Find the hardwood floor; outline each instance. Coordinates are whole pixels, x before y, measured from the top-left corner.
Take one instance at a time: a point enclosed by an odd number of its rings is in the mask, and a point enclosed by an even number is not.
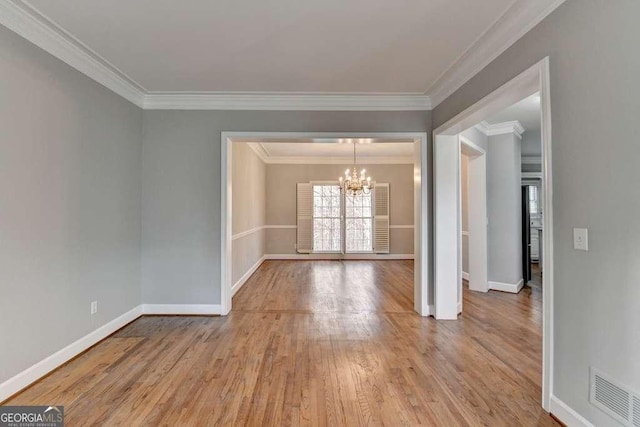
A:
[[[510,426],[523,425],[558,425],[540,406],[541,384],[541,293],[526,286],[518,295],[495,292],[481,294],[464,291],[464,312],[458,321],[438,321],[413,314],[413,263],[409,261],[266,261],[236,295],[232,312],[226,317],[143,317],[12,399],[7,404],[64,404],[67,425],[235,425],[268,426],[293,425],[434,425],[443,426],[466,425]]]
[[[540,289],[542,288],[542,272],[541,272],[539,263],[531,263],[531,279],[527,284],[532,287]]]

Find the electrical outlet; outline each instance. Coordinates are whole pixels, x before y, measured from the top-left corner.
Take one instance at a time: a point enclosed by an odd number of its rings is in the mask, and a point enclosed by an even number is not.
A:
[[[574,243],[573,245],[576,250],[588,251],[588,229],[584,228],[573,228],[573,239]]]
[[[97,301],[93,301],[92,303],[91,301],[91,315],[93,315],[97,313],[98,309],[98,303]]]

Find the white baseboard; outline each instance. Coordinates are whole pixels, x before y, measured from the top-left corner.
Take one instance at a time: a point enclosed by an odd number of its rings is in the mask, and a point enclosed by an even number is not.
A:
[[[427,308],[427,312],[423,315],[423,317],[430,316],[435,316],[435,308],[433,304],[429,304]]]
[[[93,331],[69,345],[49,356],[4,382],[0,386],[0,402],[1,402],[43,377],[52,371],[116,331],[139,317],[143,314],[142,306],[140,305]]]
[[[262,256],[233,286],[232,287],[232,291],[231,293],[233,297],[237,292],[246,282],[260,266],[265,260],[267,256]]]
[[[222,312],[222,308],[220,304],[143,304],[142,314],[147,315],[220,315]]]
[[[553,395],[550,398],[550,412],[561,421],[569,427],[593,427],[595,426],[562,401]]]
[[[469,273],[463,271],[462,274],[462,278],[465,280],[469,281]]]
[[[515,293],[519,293],[522,288],[523,288],[524,284],[524,280],[520,278],[520,281],[516,283],[507,283],[491,281],[488,282],[489,288],[491,290],[495,290],[504,292]]]
[[[320,254],[316,253],[314,254],[266,254],[264,259],[271,260],[335,260],[339,259],[352,260],[414,260],[414,254],[347,254],[343,255],[339,254]]]

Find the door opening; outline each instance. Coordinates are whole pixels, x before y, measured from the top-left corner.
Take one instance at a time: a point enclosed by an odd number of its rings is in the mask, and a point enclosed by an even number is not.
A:
[[[541,193],[545,210],[545,219],[541,249],[544,254],[541,261],[544,272],[542,290],[543,334],[542,381],[542,405],[545,410],[549,410],[552,385],[553,339],[553,212],[551,153],[551,131],[549,69],[549,59],[545,58],[434,130],[434,299],[436,319],[457,319],[457,297],[460,281],[461,234],[459,208],[460,200],[458,187],[460,155],[459,146],[459,134],[512,105],[539,92],[540,118],[540,135],[542,150],[541,173]],[[519,199],[521,182],[510,184]],[[513,213],[520,222],[519,202]],[[521,269],[519,260],[514,266],[520,273]],[[515,232],[520,239],[520,225]],[[520,252],[519,243],[515,249]]]
[[[372,143],[383,142],[412,144],[410,156],[414,176],[408,190],[413,193],[413,212],[414,224],[409,226],[401,225],[394,227],[411,229],[413,238],[414,282],[414,311],[423,316],[431,315],[430,292],[432,285],[429,245],[430,230],[429,155],[426,133],[403,132],[381,133],[237,132],[221,132],[221,158],[221,257],[220,282],[221,314],[226,315],[231,311],[233,291],[242,285],[233,283],[233,239],[245,233],[232,233],[233,203],[233,156],[234,146],[243,143],[288,143],[294,145],[301,143],[311,143],[319,146],[328,143],[338,143],[351,140],[364,140]],[[376,249],[389,244],[389,203],[381,205],[374,202],[380,199],[374,194],[371,203],[373,217],[360,206],[369,203],[364,200],[347,201],[353,209],[353,213],[340,213],[336,218],[334,210],[314,216],[312,199],[313,195],[310,182],[297,181],[298,190],[301,184],[307,187],[303,192],[298,192],[296,203],[298,206],[296,224],[267,224],[263,229],[297,229],[297,241],[293,241],[290,246],[297,254],[287,254],[288,259],[308,259],[314,245],[313,220],[323,221],[318,230],[327,230],[328,235],[316,238],[317,247],[325,251],[346,251],[345,236],[352,233],[349,251],[353,250],[354,254],[345,254],[346,258],[366,257],[360,259],[375,259],[378,255]],[[354,252],[368,248],[373,247],[373,253],[359,255]],[[266,252],[262,259],[284,259]],[[331,205],[341,203],[334,199],[336,194],[328,195]],[[326,259],[333,259],[334,255],[325,253]],[[398,259],[406,259],[404,254],[398,254]],[[396,259],[391,253],[386,259]],[[385,249],[382,253],[388,253],[390,249]],[[369,238],[371,229],[373,238]],[[319,260],[324,255],[318,254]]]

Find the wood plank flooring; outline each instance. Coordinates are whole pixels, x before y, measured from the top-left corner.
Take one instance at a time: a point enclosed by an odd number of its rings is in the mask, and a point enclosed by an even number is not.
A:
[[[518,295],[495,292],[480,294],[464,290],[463,314],[458,321],[437,321],[413,314],[413,261],[266,261],[233,299],[234,309],[228,317],[143,317],[12,399],[7,404],[65,404],[66,425],[235,426],[335,425],[440,426],[472,425],[503,426],[558,425],[540,406],[541,384],[541,292],[525,287]]]

